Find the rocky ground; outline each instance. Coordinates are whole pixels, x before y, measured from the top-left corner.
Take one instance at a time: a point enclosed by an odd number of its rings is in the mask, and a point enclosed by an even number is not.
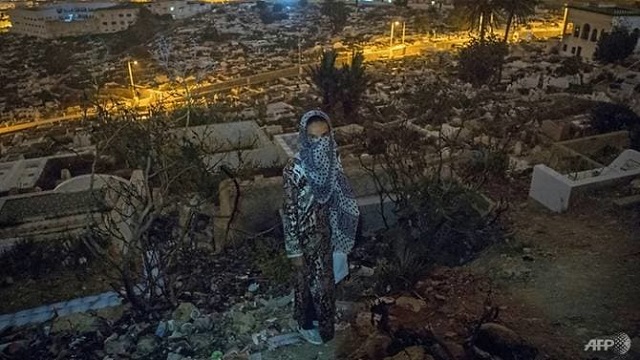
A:
[[[335,339],[322,347],[303,343],[294,331],[292,296],[279,287],[273,287],[250,267],[246,252],[236,251],[221,258],[215,263],[193,266],[198,275],[182,281],[190,288],[209,287],[208,291],[194,293],[174,310],[164,313],[160,319],[134,320],[127,306],[60,318],[30,329],[9,329],[0,335],[0,350],[4,359],[216,359],[219,354],[226,359],[393,359],[610,359],[612,354],[583,352],[587,340],[623,331],[633,339],[630,359],[639,358],[640,330],[638,259],[640,255],[638,209],[622,210],[612,206],[607,193],[592,194],[577,200],[573,209],[565,214],[552,214],[526,198],[525,180],[512,182],[501,191],[512,203],[506,219],[512,231],[507,241],[487,249],[477,260],[457,268],[437,267],[410,291],[383,297],[371,290],[376,278],[368,267],[354,268],[350,277],[337,290],[339,312]],[[354,252],[354,264],[370,266],[378,244],[367,242]],[[218,275],[206,277],[206,269]]]

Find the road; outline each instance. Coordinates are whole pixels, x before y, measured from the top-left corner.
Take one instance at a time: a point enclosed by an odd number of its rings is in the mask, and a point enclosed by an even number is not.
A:
[[[298,76],[301,72],[298,66],[276,70],[239,78],[205,86],[192,90],[193,96],[202,96],[207,94],[230,90],[238,87],[258,84],[276,80],[282,78],[286,78]],[[465,44],[469,39],[467,38],[459,38],[440,41],[419,41],[414,44],[406,46],[398,45],[394,46],[392,59],[400,58],[404,56],[413,56],[424,52],[450,49],[452,46]],[[79,120],[84,116],[81,114],[46,119],[5,126],[0,126],[0,135],[65,121]],[[386,49],[373,51],[367,50],[363,52],[366,61],[385,60],[389,59],[390,49]],[[550,28],[552,29],[545,29],[533,30],[533,34],[538,38],[545,37],[552,37],[559,34],[559,29]],[[338,64],[346,63],[350,60],[348,56],[342,56],[337,59]],[[302,64],[303,69],[318,62],[316,62]],[[174,99],[168,102],[174,102],[178,100]],[[94,115],[91,111],[87,115]]]

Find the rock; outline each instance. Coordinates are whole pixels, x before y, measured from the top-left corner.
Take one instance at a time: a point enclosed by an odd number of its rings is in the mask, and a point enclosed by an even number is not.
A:
[[[172,315],[172,319],[183,322],[187,322],[191,320],[193,315],[199,315],[199,311],[195,305],[189,302],[184,302],[179,304],[179,306],[174,311]],[[193,316],[196,317],[198,316]]]
[[[191,344],[195,351],[199,351],[205,349],[206,349],[212,344],[212,340],[210,335],[208,334],[194,334],[190,336],[188,340],[190,344]]]
[[[187,335],[191,334],[194,332],[194,328],[193,324],[189,323],[185,323],[181,325],[180,330],[181,333]]]
[[[405,308],[414,312],[418,312],[422,310],[422,309],[426,307],[426,303],[422,300],[406,296],[402,296],[402,297],[397,298],[395,303],[399,306]]]
[[[290,333],[286,334],[283,334],[272,337],[267,340],[268,346],[270,350],[275,349],[279,347],[297,343],[301,341],[301,337],[296,333]]]
[[[367,338],[365,342],[362,347],[358,351],[358,353],[368,357],[370,359],[376,359],[380,357],[380,354],[384,354],[389,345],[392,343],[392,339],[388,336],[381,334],[373,334]]]
[[[102,324],[102,320],[100,318],[83,313],[76,313],[64,317],[56,318],[53,322],[51,328],[51,332],[55,334],[62,331],[68,331],[73,330],[81,333],[99,330]]]
[[[560,123],[550,120],[544,120],[541,125],[540,131],[550,138],[555,141],[560,141],[568,139],[570,134],[570,126],[564,123]]]
[[[125,304],[127,305],[114,306],[101,309],[97,310],[96,313],[97,317],[102,318],[116,322],[121,319],[124,314],[130,308],[130,304]]]
[[[365,337],[374,332],[375,332],[375,328],[371,321],[372,316],[371,312],[361,312],[356,315],[355,323],[354,326],[357,334],[361,336]]]
[[[259,286],[259,284],[255,283],[251,283],[253,284],[249,285],[248,290],[250,292],[256,292],[258,290]]]
[[[113,334],[113,335],[106,339],[104,345],[104,350],[107,354],[112,355],[123,355],[128,354],[128,351],[131,346],[131,341],[126,338],[117,338],[117,334]]]
[[[465,350],[463,346],[456,342],[450,341],[445,341],[445,344],[454,357],[454,359],[463,359],[467,358],[465,352]]]
[[[185,357],[177,353],[169,353],[167,357],[167,360],[181,360]]]
[[[533,359],[537,353],[537,350],[526,343],[523,338],[512,330],[502,325],[495,323],[485,323],[480,326],[477,337],[476,346],[481,349],[493,355],[498,356],[504,359],[513,358],[529,358]]]
[[[167,323],[163,321],[161,321],[158,325],[155,331],[155,335],[158,337],[163,337],[166,335],[167,331]]]
[[[14,279],[10,276],[6,276],[3,281],[2,284],[4,286],[9,286],[13,284],[14,284]]]
[[[252,330],[255,325],[256,320],[254,316],[250,313],[237,312],[233,312],[231,315],[233,322],[233,326],[238,333],[243,334],[248,333]]]
[[[514,146],[513,150],[513,154],[516,156],[518,156],[522,155],[523,147],[523,145],[521,141],[517,141]]]
[[[213,328],[214,324],[214,323],[211,317],[207,315],[207,316],[200,317],[194,320],[193,324],[196,331],[199,332],[204,332],[209,331]]]
[[[640,189],[640,178],[639,178],[631,181],[630,184],[633,189]]]
[[[153,352],[157,346],[157,342],[153,336],[148,335],[140,338],[136,346],[136,355],[141,357],[145,357]]]
[[[386,357],[385,360],[423,360],[425,356],[425,352],[423,348],[419,346],[412,346],[407,348],[406,348],[401,351],[393,357]]]

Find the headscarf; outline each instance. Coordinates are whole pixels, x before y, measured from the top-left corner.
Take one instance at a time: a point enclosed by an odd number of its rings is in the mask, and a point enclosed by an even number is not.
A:
[[[349,254],[354,243],[358,224],[359,212],[354,193],[346,177],[337,152],[337,148],[329,116],[320,110],[313,110],[304,114],[299,124],[299,152],[295,155],[299,160],[310,186],[315,201],[323,204],[328,203],[330,225],[332,234],[331,238],[334,251],[341,251]],[[329,127],[329,135],[313,140],[309,139],[307,135],[307,122],[313,117],[319,117],[325,120]]]

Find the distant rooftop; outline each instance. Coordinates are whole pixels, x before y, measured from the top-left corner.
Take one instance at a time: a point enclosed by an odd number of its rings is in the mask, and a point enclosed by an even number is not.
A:
[[[611,16],[640,16],[640,8],[625,7],[614,4],[608,4],[604,3],[600,4],[588,4],[574,3],[566,5],[570,8],[592,12],[603,14]]]

